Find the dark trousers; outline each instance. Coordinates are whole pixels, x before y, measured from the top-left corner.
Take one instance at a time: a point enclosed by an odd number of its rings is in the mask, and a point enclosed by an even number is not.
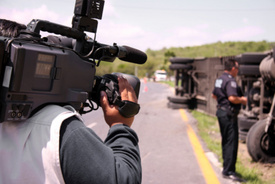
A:
[[[231,172],[235,172],[235,166],[237,158],[238,146],[238,129],[237,114],[232,113],[228,113],[227,111],[220,109],[218,109],[216,114],[219,122],[220,129],[222,140],[222,146],[223,166],[223,174],[227,175]]]

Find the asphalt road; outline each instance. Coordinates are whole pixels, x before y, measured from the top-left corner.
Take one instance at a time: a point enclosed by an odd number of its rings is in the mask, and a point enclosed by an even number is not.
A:
[[[142,163],[143,184],[198,184],[211,183],[211,178],[207,181],[208,174],[203,173],[202,168],[206,167],[206,165],[199,162],[187,132],[190,127],[196,132],[196,122],[192,116],[188,112],[188,110],[184,111],[188,119],[187,123],[184,121],[179,110],[175,110],[167,108],[167,96],[172,95],[173,91],[167,85],[153,82],[146,83],[142,83],[140,91],[139,100],[141,107],[140,113],[136,117],[132,127],[138,134],[140,142],[140,148]],[[104,122],[101,109],[84,116],[87,126],[91,127],[102,139],[105,139],[108,130],[108,126]],[[218,183],[227,184],[228,180],[221,178],[221,169],[215,159],[210,159],[210,168],[205,168],[205,170],[213,170]],[[202,154],[213,156],[198,138],[203,149]]]

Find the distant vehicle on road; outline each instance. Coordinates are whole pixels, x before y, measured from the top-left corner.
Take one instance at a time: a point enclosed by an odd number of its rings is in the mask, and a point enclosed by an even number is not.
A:
[[[167,72],[164,70],[156,70],[153,77],[153,80],[157,82],[160,81],[166,81],[167,79]]]

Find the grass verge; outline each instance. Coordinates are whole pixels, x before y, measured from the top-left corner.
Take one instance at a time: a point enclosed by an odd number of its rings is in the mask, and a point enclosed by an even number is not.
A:
[[[167,84],[171,87],[174,87],[175,86],[175,82],[173,81],[161,81],[161,83]]]
[[[216,117],[210,116],[198,111],[195,110],[191,112],[193,117],[197,120],[198,124],[198,128],[199,134],[206,144],[209,149],[218,156],[220,162],[222,163],[221,141],[219,127],[218,122]],[[244,180],[245,178],[247,184],[266,184],[271,182],[269,181],[265,181],[259,176],[263,176],[261,171],[254,168],[250,168],[245,164],[245,160],[240,160],[239,155],[238,158],[236,165],[236,172],[241,175]]]

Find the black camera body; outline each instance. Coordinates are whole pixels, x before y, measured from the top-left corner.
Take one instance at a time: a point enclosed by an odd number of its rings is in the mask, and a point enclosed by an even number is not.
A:
[[[18,38],[0,37],[0,83],[2,83],[0,94],[0,101],[1,105],[0,114],[0,122],[7,121],[24,121],[34,113],[48,104],[53,104],[64,105],[68,104],[72,106],[81,113],[89,112],[95,109],[93,104],[95,103],[99,106],[100,90],[106,91],[109,100],[117,99],[109,102],[119,106],[121,114],[126,117],[130,117],[138,113],[140,105],[126,101],[121,101],[118,91],[117,78],[118,75],[124,75],[133,87],[138,97],[140,82],[138,78],[134,76],[122,74],[111,74],[112,77],[96,76],[96,68],[101,60],[105,61],[112,62],[118,57],[126,61],[138,63],[135,59],[140,57],[143,61],[140,64],[144,63],[148,57],[142,52],[128,47],[119,47],[115,44],[111,46],[97,43],[95,40],[88,38],[84,31],[96,33],[97,21],[91,18],[101,18],[102,15],[104,0],[76,0],[75,14],[73,20],[73,27],[71,28],[46,21],[36,20],[32,20],[27,27],[27,30],[22,31]],[[57,43],[44,38],[40,38],[40,31],[45,31],[61,35],[60,40],[65,37],[66,43],[61,41]],[[133,111],[127,112],[128,107],[132,108]],[[90,107],[90,111],[85,111],[86,107]],[[67,42],[74,43],[68,46]],[[110,86],[110,81],[114,84]],[[101,86],[106,84],[106,88]]]
[[[61,104],[67,103],[73,106],[78,111],[81,107],[81,103],[85,102],[89,97],[89,92],[92,92],[94,76],[96,71],[94,63],[81,59],[73,50],[52,47],[19,40],[18,41],[14,41],[10,44],[9,53],[4,53],[5,39],[7,38],[0,38],[1,53],[5,58],[1,60],[1,66],[3,66],[1,73],[4,74],[1,92],[1,121],[22,121],[29,117],[30,113],[35,109],[42,105],[45,105],[50,103]]]

